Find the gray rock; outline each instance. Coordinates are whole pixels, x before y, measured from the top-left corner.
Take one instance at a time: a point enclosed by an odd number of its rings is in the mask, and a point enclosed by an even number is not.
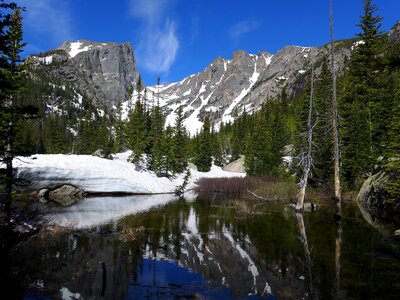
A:
[[[35,62],[35,67],[40,68],[51,77],[58,79],[73,86],[76,90],[92,99],[99,108],[107,107],[111,111],[114,104],[118,101],[127,101],[129,94],[129,88],[136,83],[139,76],[132,48],[130,43],[116,44],[118,43],[102,43],[83,40],[79,40],[74,42],[65,42],[58,48],[49,52],[47,56],[52,56],[51,63],[47,63],[41,58],[37,56],[30,57],[31,61]],[[70,56],[75,52],[71,52],[72,48],[83,50],[74,56]]]
[[[245,173],[246,171],[244,165],[245,157],[243,156],[242,155],[239,159],[234,161],[223,167],[223,170],[230,172],[234,172]]]
[[[389,34],[389,42],[393,43],[398,42],[400,41],[400,21],[398,21],[391,30]]]
[[[390,178],[389,174],[384,171],[380,171],[366,179],[361,188],[358,194],[357,200],[363,203],[364,207],[368,208],[377,207],[381,207],[385,204],[385,199],[384,195],[387,193],[385,187]]]
[[[37,196],[38,200],[43,203],[45,203],[49,200],[47,200],[49,191],[49,189],[42,189],[38,192]]]
[[[396,236],[400,236],[400,229],[399,229],[395,231],[394,234]]]
[[[388,221],[392,222],[394,220],[400,221],[398,211],[400,208],[389,201],[388,202],[389,194],[386,188],[387,184],[391,182],[397,178],[400,175],[396,173],[389,173],[384,170],[380,170],[380,171],[366,179],[361,188],[358,194],[357,200],[365,209],[371,215],[372,219],[376,219],[381,222]]]
[[[84,191],[76,187],[69,185],[62,185],[62,186],[55,189],[49,192],[48,196],[49,200],[55,202],[64,206],[69,206],[83,199],[85,195]]]
[[[113,159],[111,155],[109,153],[108,155],[104,152],[105,151],[101,149],[97,149],[92,155],[98,157],[108,159]]]

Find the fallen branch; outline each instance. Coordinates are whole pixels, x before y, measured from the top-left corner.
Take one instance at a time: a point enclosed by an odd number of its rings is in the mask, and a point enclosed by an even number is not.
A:
[[[260,199],[266,201],[271,201],[271,200],[258,195],[253,192],[252,192],[249,190],[246,191],[258,199]]]

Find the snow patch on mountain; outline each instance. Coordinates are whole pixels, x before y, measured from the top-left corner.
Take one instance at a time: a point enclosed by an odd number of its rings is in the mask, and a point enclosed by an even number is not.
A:
[[[257,72],[257,63],[255,63],[254,66],[254,71],[252,75],[249,80],[250,84],[248,88],[243,89],[242,91],[237,98],[236,97],[228,108],[224,113],[222,118],[222,122],[224,123],[228,122],[232,122],[235,120],[234,119],[231,115],[231,114],[233,110],[237,105],[249,92],[258,79],[260,75],[261,74]]]
[[[92,46],[84,46],[82,49],[81,47],[83,43],[79,41],[75,42],[72,42],[70,45],[70,50],[69,55],[70,57],[74,57],[78,54],[82,52],[84,52],[90,50]]]

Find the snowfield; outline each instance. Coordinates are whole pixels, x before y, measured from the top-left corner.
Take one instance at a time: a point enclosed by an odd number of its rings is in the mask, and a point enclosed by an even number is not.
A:
[[[36,190],[46,188],[53,188],[65,184],[69,184],[77,187],[89,193],[116,193],[139,194],[154,194],[173,193],[176,187],[182,184],[184,175],[180,174],[176,178],[170,179],[163,177],[158,177],[152,172],[147,170],[137,171],[132,163],[126,162],[131,152],[127,152],[113,155],[114,160],[110,160],[88,155],[66,155],[60,154],[38,155],[34,155],[30,157],[21,157],[14,160],[15,174],[17,178],[27,180],[28,184],[27,189]],[[187,189],[193,188],[197,179],[204,177],[244,177],[244,173],[227,172],[216,166],[213,166],[209,172],[200,172],[195,170],[191,170],[191,177]]]

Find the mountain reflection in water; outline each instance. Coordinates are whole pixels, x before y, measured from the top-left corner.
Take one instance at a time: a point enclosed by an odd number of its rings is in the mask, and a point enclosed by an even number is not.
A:
[[[289,207],[259,203],[248,204],[258,213],[247,216],[236,216],[233,201],[202,199],[189,202],[181,200],[162,202],[163,206],[125,217],[119,220],[85,229],[34,240],[18,250],[18,255],[29,268],[21,268],[16,260],[14,273],[24,289],[26,299],[59,299],[65,292],[73,299],[174,299],[178,298],[221,299],[265,298],[276,299],[396,299],[399,294],[400,264],[396,258],[379,254],[376,249],[381,238],[378,232],[366,223],[355,206],[344,207],[344,217],[340,227],[333,221],[332,214],[334,208],[324,208],[312,213],[297,214]],[[80,218],[84,218],[84,210],[80,209]],[[61,213],[68,215],[68,208]]]

